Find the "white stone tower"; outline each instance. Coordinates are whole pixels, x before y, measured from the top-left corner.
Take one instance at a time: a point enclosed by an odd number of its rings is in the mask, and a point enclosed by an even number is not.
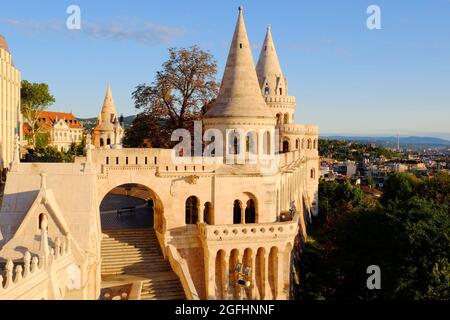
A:
[[[294,118],[296,106],[296,98],[288,95],[288,80],[283,74],[278,57],[272,36],[270,25],[268,25],[267,32],[256,69],[260,87],[263,96],[267,104],[273,115],[277,119],[277,123],[276,127],[279,131],[279,151],[283,153],[300,150],[304,156],[305,165],[306,187],[306,194],[304,195],[305,207],[309,208],[309,212],[316,215],[318,211],[318,186],[319,166],[318,143],[318,126],[295,124]]]
[[[103,105],[101,112],[98,117],[97,124],[94,130],[94,146],[98,148],[120,148],[122,144],[123,134],[124,136],[124,131],[117,115],[116,108],[113,99],[111,89],[108,82],[107,90]]]
[[[205,115],[204,124],[206,129],[213,128],[218,129],[222,132],[225,144],[224,149],[224,154],[228,160],[231,155],[256,151],[264,144],[270,149],[274,136],[275,118],[268,108],[261,94],[253,61],[251,50],[243,17],[243,9],[239,6],[239,14],[226,65],[218,97]],[[249,146],[247,136],[252,136],[253,145]],[[236,138],[239,132],[241,138]]]

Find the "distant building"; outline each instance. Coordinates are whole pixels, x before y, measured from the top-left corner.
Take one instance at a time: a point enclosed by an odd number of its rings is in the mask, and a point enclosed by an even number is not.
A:
[[[93,132],[93,140],[95,148],[121,148],[124,131],[122,124],[119,118],[118,118],[109,83],[107,89],[105,98],[101,112],[98,117],[97,124]]]
[[[73,143],[78,144],[82,143],[83,133],[83,128],[81,123],[76,119],[74,115],[70,113],[44,111],[40,113],[37,124],[42,130],[42,132],[48,133],[49,145],[53,146],[62,151],[67,151]],[[24,126],[24,131],[25,135],[29,135],[29,127],[26,123]]]
[[[22,118],[20,110],[20,91],[21,75],[19,70],[15,67],[5,38],[0,35],[0,165],[1,169],[7,168],[12,160],[14,139],[16,134],[21,134],[21,129]]]
[[[357,166],[355,162],[351,161],[347,161],[345,162],[337,163],[337,164],[333,166],[333,171],[339,174],[347,176],[349,178],[355,175],[356,175],[357,170]]]

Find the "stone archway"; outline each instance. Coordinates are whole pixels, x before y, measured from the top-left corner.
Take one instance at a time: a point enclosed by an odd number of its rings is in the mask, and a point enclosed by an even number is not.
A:
[[[116,186],[108,192],[100,199],[99,208],[101,227],[103,229],[138,228],[153,228],[159,232],[163,232],[164,228],[163,215],[163,205],[158,195],[151,189],[145,185],[134,183],[127,183]]]

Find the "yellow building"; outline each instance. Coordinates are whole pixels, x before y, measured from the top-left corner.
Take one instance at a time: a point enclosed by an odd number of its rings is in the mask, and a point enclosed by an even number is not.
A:
[[[20,91],[21,75],[19,70],[15,67],[5,38],[0,35],[0,165],[2,170],[8,167],[13,157],[13,150],[14,138],[16,134],[21,134],[21,122],[22,122],[20,110]]]

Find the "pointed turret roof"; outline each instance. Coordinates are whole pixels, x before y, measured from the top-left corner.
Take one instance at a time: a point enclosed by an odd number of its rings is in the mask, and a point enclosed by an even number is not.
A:
[[[266,82],[271,90],[276,90],[280,86],[285,88],[286,87],[279,61],[276,50],[273,40],[270,25],[268,25],[267,30],[266,36],[264,42],[260,55],[256,69],[257,74],[259,82],[261,88],[266,87]]]
[[[101,113],[103,113],[116,114],[116,110],[114,102],[112,95],[112,93],[109,82],[108,82],[106,94],[103,105]]]
[[[0,48],[2,48],[8,52],[9,54],[9,49],[8,44],[5,38],[0,34]]]
[[[218,97],[217,98],[205,116],[210,118],[223,117],[273,117],[262,96],[254,66],[251,50],[243,17],[243,9],[239,6],[239,14],[226,65]]]
[[[108,83],[107,90],[101,112],[98,118],[99,122],[95,129],[102,130],[108,130],[112,131],[114,128],[114,120],[116,122],[117,114],[113,98],[112,93],[109,82]]]

